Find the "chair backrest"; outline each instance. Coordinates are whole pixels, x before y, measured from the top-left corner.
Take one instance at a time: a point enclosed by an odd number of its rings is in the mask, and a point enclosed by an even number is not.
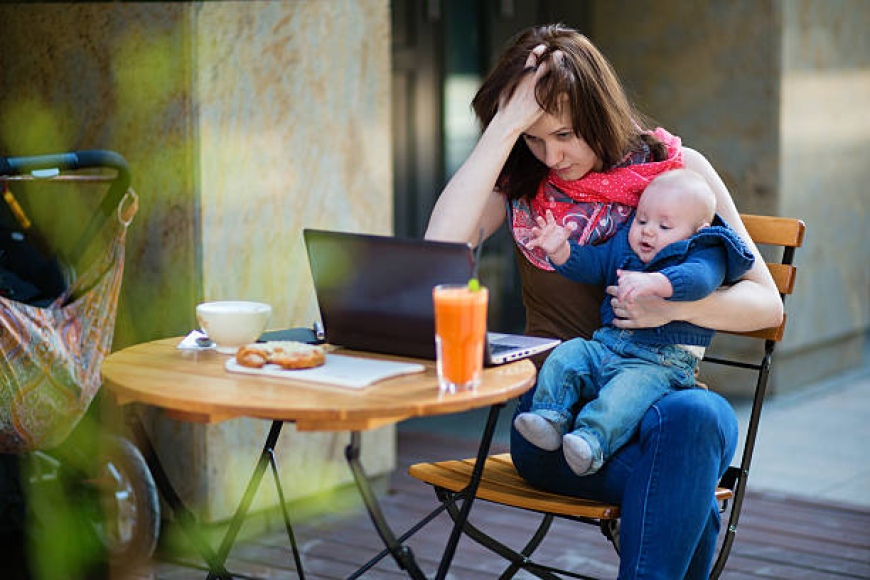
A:
[[[798,219],[769,216],[764,216],[743,214],[741,217],[753,241],[764,250],[765,246],[777,247],[781,249],[780,257],[769,257],[766,261],[769,270],[783,299],[793,292],[796,275],[796,268],[793,264],[795,249],[802,246],[806,227],[804,222]],[[728,333],[737,335],[776,341],[782,340],[786,323],[785,315],[780,326],[750,332]]]

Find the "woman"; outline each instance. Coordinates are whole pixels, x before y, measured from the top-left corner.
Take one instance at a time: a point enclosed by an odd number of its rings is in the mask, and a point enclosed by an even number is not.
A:
[[[655,327],[677,319],[720,330],[743,331],[780,324],[783,305],[756,246],[752,243],[724,183],[706,159],[663,129],[648,130],[631,106],[610,64],[582,34],[557,24],[526,30],[508,47],[474,98],[473,106],[484,130],[475,148],[445,188],[432,211],[426,238],[476,243],[480,228],[489,236],[506,221],[514,237],[529,334],[562,338],[589,337],[599,325],[598,312],[605,289],[581,285],[558,276],[539,254],[523,245],[536,217],[550,210],[565,226],[571,222],[579,243],[597,243],[610,237],[629,218],[644,187],[659,173],[682,166],[701,174],[716,194],[717,212],[740,234],[756,257],[755,265],[738,283],[697,302],[674,302],[652,297],[625,304],[611,298],[620,329]],[[595,475],[578,478],[565,463],[563,453],[537,449],[512,430],[511,453],[519,473],[533,485],[556,492],[621,504],[620,551],[620,578],[708,578],[720,524],[713,491],[733,455],[737,437],[737,422],[731,406],[719,395],[695,388],[665,396],[646,413],[636,436]],[[522,397],[517,412],[529,410],[531,391]]]

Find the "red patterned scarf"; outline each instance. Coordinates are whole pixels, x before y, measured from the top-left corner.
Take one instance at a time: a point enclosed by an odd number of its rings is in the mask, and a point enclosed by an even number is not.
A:
[[[543,251],[539,248],[530,251],[525,248],[531,228],[536,226],[535,218],[550,210],[557,222],[563,225],[573,221],[577,226],[571,237],[582,244],[603,242],[615,233],[619,225],[627,221],[647,185],[658,175],[669,170],[683,167],[683,158],[680,138],[672,135],[662,128],[658,128],[651,133],[667,146],[668,154],[664,161],[649,161],[649,150],[631,152],[620,165],[603,172],[591,172],[580,179],[572,181],[561,180],[552,170],[541,184],[535,197],[530,200],[516,200],[511,203],[511,229],[515,240],[529,261],[541,269],[552,270]]]

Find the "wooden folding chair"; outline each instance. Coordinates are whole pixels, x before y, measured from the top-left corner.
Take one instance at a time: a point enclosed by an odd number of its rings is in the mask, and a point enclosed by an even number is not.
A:
[[[546,492],[531,486],[519,476],[513,465],[509,454],[488,456],[476,495],[479,499],[543,514],[541,523],[525,547],[518,552],[495,539],[470,523],[463,528],[464,534],[511,562],[500,578],[511,578],[522,568],[540,578],[559,578],[558,574],[581,578],[591,578],[575,572],[557,569],[531,560],[532,554],[542,541],[555,517],[597,525],[618,550],[619,506]],[[749,370],[755,380],[754,395],[745,439],[739,464],[729,467],[715,493],[724,513],[729,502],[732,510],[710,578],[719,578],[730,552],[737,528],[768,381],[774,347],[784,337],[785,317],[779,326],[758,331],[742,333],[728,333],[751,339],[760,347],[757,362],[746,362],[752,355],[705,356],[704,362]],[[805,231],[805,222],[795,219],[765,216],[743,215],[742,219],[756,245],[782,248],[778,258],[767,258],[767,263],[783,300],[793,292],[796,270],[793,264],[795,249],[802,245]],[[433,486],[439,499],[453,518],[459,513],[456,503],[469,483],[475,463],[475,458],[433,463],[418,463],[409,468],[409,475]]]

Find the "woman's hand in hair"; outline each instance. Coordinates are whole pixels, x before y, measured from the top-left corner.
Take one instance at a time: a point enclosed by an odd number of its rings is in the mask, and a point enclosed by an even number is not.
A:
[[[540,106],[535,94],[538,81],[550,66],[549,59],[540,60],[546,51],[545,45],[540,45],[530,52],[520,78],[511,93],[509,87],[502,96],[497,115],[504,122],[516,128],[521,133],[533,125],[541,116],[544,112]]]

